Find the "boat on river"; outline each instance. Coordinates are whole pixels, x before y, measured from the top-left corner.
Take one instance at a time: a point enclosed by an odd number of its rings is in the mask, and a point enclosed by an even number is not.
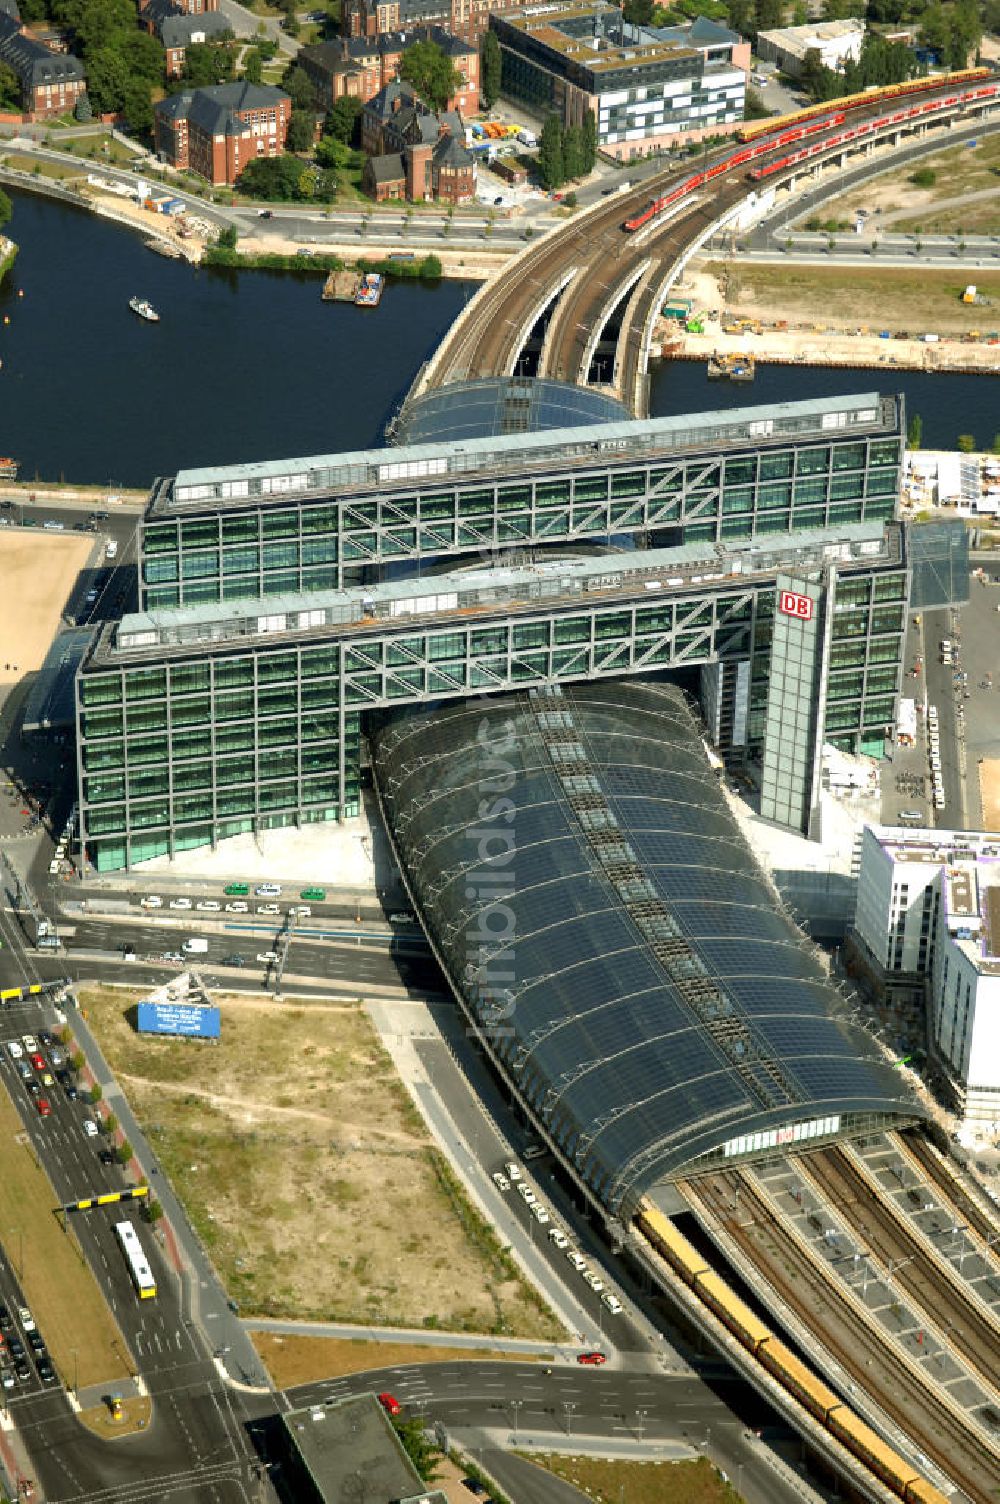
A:
[[[129,301],[129,309],[148,322],[159,322],[160,316],[148,300],[133,296]]]
[[[0,478],[5,479],[16,479],[18,472],[19,462],[11,457],[0,457]]]

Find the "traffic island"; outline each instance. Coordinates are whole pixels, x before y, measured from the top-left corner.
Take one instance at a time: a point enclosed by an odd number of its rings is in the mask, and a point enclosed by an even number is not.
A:
[[[109,1394],[106,1399],[77,1411],[77,1419],[88,1431],[104,1440],[110,1441],[141,1433],[149,1427],[152,1417],[152,1401],[148,1395],[117,1397]]]

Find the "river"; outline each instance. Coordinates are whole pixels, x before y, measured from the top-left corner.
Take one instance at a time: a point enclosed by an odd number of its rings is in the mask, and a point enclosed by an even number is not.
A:
[[[11,192],[16,212],[8,231],[21,247],[18,261],[0,296],[0,452],[19,459],[22,478],[145,487],[155,476],[189,466],[358,448],[375,444],[417,371],[477,285],[392,283],[377,311],[321,302],[318,275],[202,270],[152,254],[136,234],[62,203],[24,192]],[[867,370],[760,366],[753,386],[708,381],[701,364],[682,362],[662,366],[652,375],[651,410],[657,415],[869,389],[887,377]],[[925,446],[954,447],[959,433],[972,433],[986,446],[1000,427],[996,382],[989,377],[897,372],[889,384],[907,394],[908,410],[921,413]],[[126,305],[133,294],[148,298],[161,313],[160,324],[143,323]]]

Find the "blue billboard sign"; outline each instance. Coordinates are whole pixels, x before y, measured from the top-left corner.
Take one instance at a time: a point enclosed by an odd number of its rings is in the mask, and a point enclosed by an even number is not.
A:
[[[221,1030],[220,1010],[216,1007],[210,1007],[168,1002],[139,1002],[138,1007],[138,1029],[140,1033],[147,1033],[208,1039],[219,1039]]]

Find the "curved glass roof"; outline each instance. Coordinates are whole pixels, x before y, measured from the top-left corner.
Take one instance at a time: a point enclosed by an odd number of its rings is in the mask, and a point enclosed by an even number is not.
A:
[[[923,1115],[897,1071],[873,1055],[869,1035],[847,1022],[815,949],[787,915],[740,831],[706,758],[697,724],[680,689],[664,683],[618,682],[567,685],[391,717],[372,737],[373,755],[383,806],[425,923],[457,992],[509,1080],[590,1189],[612,1212],[632,1207],[655,1182],[722,1163],[724,1152],[738,1153],[882,1120],[910,1121]]]
[[[389,434],[393,445],[451,442],[598,423],[630,421],[632,414],[621,402],[594,389],[545,378],[511,377],[489,377],[432,389],[406,404]]]

